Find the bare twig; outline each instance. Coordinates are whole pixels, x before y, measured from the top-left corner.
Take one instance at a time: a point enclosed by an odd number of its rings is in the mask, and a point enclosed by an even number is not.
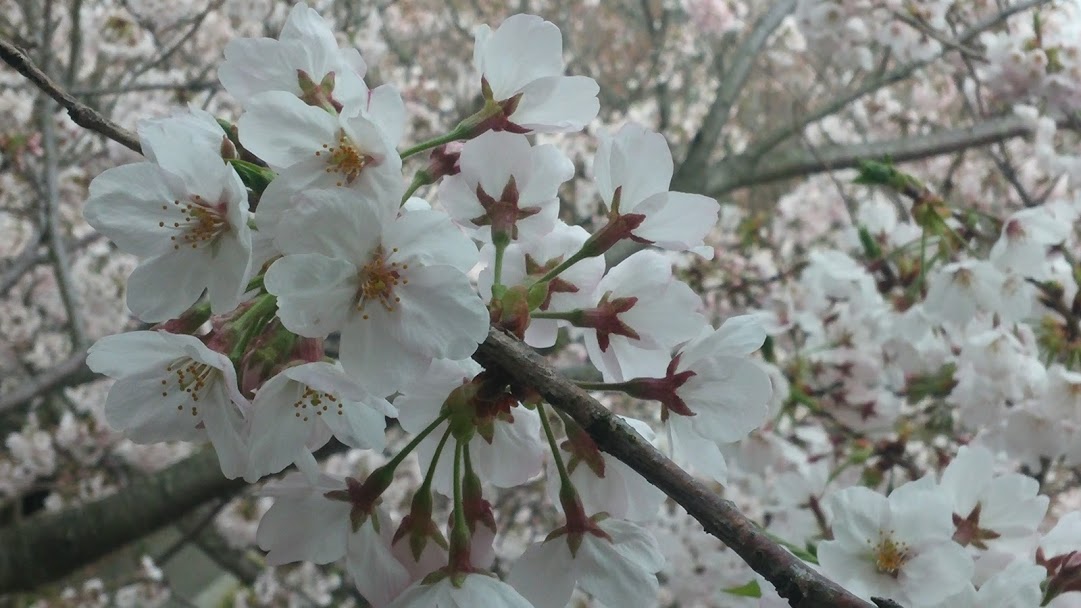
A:
[[[46,93],[64,108],[75,123],[89,130],[100,134],[136,152],[141,153],[141,147],[137,135],[103,116],[65,91],[33,62],[24,51],[5,39],[0,39],[0,59],[20,73]]]
[[[8,267],[0,277],[0,296],[4,296],[13,285],[31,268],[39,262],[38,250],[42,240],[42,233],[35,231],[34,235],[28,240],[26,245],[22,251],[13,259]]]
[[[87,341],[84,321],[81,312],[82,308],[72,275],[65,237],[60,227],[60,196],[58,190],[57,146],[54,119],[54,101],[49,97],[43,100],[41,118],[44,147],[44,173],[43,178],[45,199],[45,230],[48,235],[49,245],[54,271],[63,305],[67,316],[74,351],[85,347]]]
[[[83,351],[56,365],[43,372],[32,380],[0,399],[0,413],[25,405],[40,396],[52,390],[92,380],[98,377],[85,365],[87,352]]]

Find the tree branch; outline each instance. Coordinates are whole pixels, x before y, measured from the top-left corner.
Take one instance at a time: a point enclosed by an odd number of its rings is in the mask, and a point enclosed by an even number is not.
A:
[[[54,113],[55,103],[52,99],[44,98],[41,109],[41,117],[44,145],[44,156],[43,193],[46,199],[44,218],[55,275],[61,298],[68,320],[73,349],[86,348],[86,334],[79,294],[75,286],[65,237],[60,225],[60,195],[58,191],[58,156]]]
[[[600,448],[627,464],[683,507],[711,534],[717,537],[738,554],[757,572],[769,580],[794,608],[869,608],[873,605],[852,595],[835,583],[825,578],[772,540],[759,528],[742,514],[732,502],[721,498],[664,456],[622,421],[584,391],[565,379],[540,356],[515,339],[494,328],[473,357],[485,367],[502,370],[515,381],[538,390],[549,403],[570,416],[588,432]]]
[[[796,0],[777,0],[757,22],[751,32],[736,51],[731,65],[718,86],[714,100],[710,107],[701,127],[693,139],[674,179],[683,188],[693,188],[694,181],[701,178],[739,95],[743,90],[755,61],[771,35],[796,6]]]
[[[89,130],[100,134],[136,152],[141,153],[141,147],[137,135],[103,116],[65,91],[33,62],[24,51],[5,39],[0,38],[0,58],[46,93],[64,108],[75,123]]]
[[[36,376],[33,380],[21,386],[0,398],[0,413],[26,404],[48,391],[93,380],[99,377],[86,366],[86,352],[82,351],[70,357],[66,360]]]
[[[948,46],[942,52],[928,59],[909,62],[869,81],[798,118],[794,123],[781,128],[752,142],[743,155],[749,158],[759,158],[809,125],[837,112],[853,102],[878,90],[905,80],[924,67],[939,59],[952,50],[953,46]],[[1049,3],[1051,0],[1028,0],[1004,9],[998,14],[976,24],[962,33],[953,41],[955,46],[968,44],[982,33],[991,29],[1017,14]]]
[[[121,546],[172,522],[210,500],[234,495],[247,486],[242,479],[228,480],[222,477],[215,452],[210,448],[157,473],[136,480],[119,492],[104,499],[59,512],[39,515],[0,531],[0,593],[29,590],[57,579],[99,558]]]
[[[814,151],[803,150],[761,158],[751,154],[743,154],[726,159],[709,177],[704,189],[709,196],[718,197],[740,188],[856,166],[860,160],[887,158],[897,162],[916,160],[942,154],[946,154],[1027,135],[1032,132],[1032,125],[1021,117],[1008,116],[965,127],[921,134],[899,139],[853,144],[844,144],[821,147]]]
[[[229,499],[251,486],[242,479],[227,480],[222,476],[216,452],[208,446],[196,454],[163,470],[136,479],[117,493],[103,499],[59,512],[39,515],[0,531],[0,596],[15,591],[26,591],[61,578],[117,549],[181,518],[209,501]],[[348,449],[343,443],[333,440],[314,454],[320,460]]]

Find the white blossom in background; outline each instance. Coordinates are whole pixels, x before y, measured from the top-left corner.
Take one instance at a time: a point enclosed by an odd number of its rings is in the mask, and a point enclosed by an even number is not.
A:
[[[1047,265],[1048,247],[1062,243],[1068,237],[1071,224],[1076,217],[1076,212],[1061,209],[1059,214],[1055,214],[1047,205],[1019,211],[1008,217],[1003,226],[1000,238],[996,241],[989,254],[989,260],[1004,272],[1012,272],[1038,280],[1047,278]]]
[[[1008,297],[1004,285],[1007,277],[990,263],[985,261],[969,260],[946,265],[931,275],[928,280],[929,284],[925,308],[926,312],[937,319],[963,325],[980,312],[993,312],[1003,309]]]
[[[363,81],[368,67],[356,48],[340,48],[328,23],[313,9],[302,1],[293,6],[278,38],[236,38],[224,48],[224,60],[218,67],[218,77],[227,92],[242,103],[248,103],[255,95],[269,91],[284,91],[301,98],[309,91],[304,91],[298,75],[301,70],[314,85],[319,85],[329,75],[333,75],[333,87],[327,93],[340,103],[351,103],[362,101],[369,92]]]

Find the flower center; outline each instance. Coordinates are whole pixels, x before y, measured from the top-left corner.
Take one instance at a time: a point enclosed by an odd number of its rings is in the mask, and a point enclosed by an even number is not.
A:
[[[882,537],[873,551],[875,566],[879,572],[893,576],[897,575],[899,571],[904,565],[910,557],[907,544],[894,541],[892,537],[887,534]]]
[[[336,182],[337,186],[352,184],[359,176],[365,167],[373,162],[374,158],[366,154],[350,141],[342,131],[338,138],[337,146],[323,145],[324,150],[314,152],[316,157],[325,157],[327,164],[326,173],[337,173],[343,178]]]
[[[296,418],[302,418],[303,423],[308,421],[310,412],[315,412],[316,415],[320,416],[325,412],[329,412],[330,405],[336,405],[338,416],[343,415],[343,404],[333,395],[305,386],[302,395],[293,403]]]
[[[171,227],[164,221],[159,221],[159,227],[168,227],[180,233],[170,237],[174,250],[189,246],[194,249],[212,242],[229,229],[229,223],[226,217],[226,202],[211,204],[198,195],[194,195],[191,200],[183,203],[178,200],[173,200],[173,206],[181,215],[180,220],[172,223]],[[162,204],[163,211],[168,211],[170,205]]]
[[[402,278],[402,271],[408,270],[408,264],[388,263],[382,248],[378,248],[370,260],[359,272],[359,284],[356,296],[356,309],[363,312],[369,301],[378,301],[383,308],[390,312],[394,311],[401,298],[395,295],[395,286],[408,284],[408,279]],[[368,320],[369,315],[365,312],[361,317]],[[394,248],[391,253],[396,253],[398,249]]]
[[[162,388],[162,396],[166,397],[172,392],[181,391],[187,394],[192,415],[198,417],[198,405],[200,398],[215,381],[219,370],[209,365],[197,362],[189,358],[180,358],[165,366],[166,377],[160,381]],[[182,412],[185,408],[185,404],[177,405],[177,410]]]

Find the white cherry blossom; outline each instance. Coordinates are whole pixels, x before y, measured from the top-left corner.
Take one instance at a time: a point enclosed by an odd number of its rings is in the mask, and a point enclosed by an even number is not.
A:
[[[823,572],[862,598],[885,597],[907,606],[934,604],[962,591],[974,573],[972,561],[963,548],[951,540],[954,529],[951,519],[951,507],[947,498],[930,480],[926,479],[908,483],[896,489],[887,497],[861,486],[843,489],[830,497],[833,539],[818,544],[818,556]]]
[[[346,568],[361,595],[374,606],[385,607],[408,586],[411,579],[404,565],[392,555],[391,544],[394,528],[391,516],[379,506],[356,529],[351,522],[351,513],[354,507],[349,501],[328,497],[328,493],[348,493],[353,487],[340,478],[323,475],[312,481],[302,474],[291,474],[282,480],[266,485],[262,494],[276,498],[274,504],[261,519],[257,535],[258,545],[267,551],[267,562],[273,566],[299,561],[327,564],[345,558]]]
[[[485,429],[476,431],[468,442],[472,465],[477,475],[484,481],[497,487],[508,488],[522,484],[541,473],[544,459],[540,422],[537,412],[521,406],[508,397],[504,403],[489,402],[477,404],[475,424]],[[481,370],[480,366],[471,360],[454,361],[438,359],[418,378],[403,388],[395,403],[399,411],[399,420],[403,428],[410,433],[418,433],[436,420],[451,392],[472,380]],[[451,495],[453,476],[453,459],[445,451],[436,466],[433,486],[446,495]],[[444,420],[417,448],[422,462],[432,462],[437,444],[450,423]],[[479,408],[492,407],[491,411],[484,411]]]
[[[506,117],[512,125],[528,131],[543,132],[567,132],[580,130],[597,116],[599,109],[597,82],[586,76],[565,76],[561,33],[555,25],[534,15],[517,14],[509,17],[494,31],[487,25],[477,26],[474,31],[475,45],[473,59],[474,67],[490,92],[492,100],[499,103],[512,102],[512,110]]]
[[[598,530],[580,533],[580,544],[573,550],[570,540],[573,533],[563,533],[531,547],[514,563],[507,581],[537,608],[562,608],[567,605],[576,585],[606,606],[633,606],[653,603],[657,595],[658,585],[655,575],[664,565],[664,559],[656,540],[647,530],[632,522],[605,517],[594,524]]]
[[[476,263],[477,249],[442,213],[429,210],[406,211],[400,215],[373,201],[353,198],[344,188],[309,192],[290,218],[286,255],[271,266],[264,277],[267,290],[278,296],[278,315],[287,330],[309,337],[324,337],[334,331],[341,331],[340,361],[372,395],[388,395],[404,387],[436,358],[462,359],[471,355],[488,333],[489,314],[464,273]]]
[[[93,371],[116,379],[106,399],[105,416],[110,426],[123,431],[128,438],[137,443],[210,440],[216,450],[223,473],[229,478],[241,477],[247,464],[243,433],[244,418],[250,410],[250,405],[240,392],[232,363],[225,355],[211,350],[195,337],[158,331],[136,331],[104,337],[88,350],[87,365]]]
[[[340,102],[361,100],[369,91],[362,81],[368,67],[356,48],[339,48],[332,30],[316,11],[302,1],[293,6],[278,38],[240,38],[232,40],[225,48],[223,61],[218,67],[218,77],[225,89],[244,105],[255,95],[269,91],[284,91],[299,97],[304,95],[298,77],[298,71],[303,71],[312,82],[319,84],[329,73],[334,75],[333,95]]]
[[[290,464],[297,463],[302,470],[317,471],[318,467],[311,452],[325,444],[332,435],[346,445],[361,449],[382,449],[385,445],[385,416],[396,416],[397,410],[383,398],[373,396],[345,372],[341,365],[324,362],[311,362],[287,368],[265,382],[254,396],[250,430],[250,466],[244,478],[251,483],[266,475],[279,472]]]
[[[1039,494],[1039,483],[1031,477],[1016,473],[994,476],[994,458],[989,449],[982,447],[962,446],[957,455],[943,473],[940,486],[953,503],[953,519],[956,529],[954,540],[964,545],[971,545],[982,549],[1001,540],[1033,537],[1047,510],[1049,498]]]
[[[564,153],[551,144],[532,146],[524,135],[502,132],[488,131],[465,143],[462,148],[459,162],[460,172],[444,178],[439,189],[439,200],[455,221],[477,238],[490,242],[497,231],[509,238],[529,242],[537,240],[551,232],[555,226],[559,209],[557,194],[560,185],[574,176],[574,166]]]
[[[211,147],[205,134],[194,132],[186,138],[178,132],[167,140],[159,137],[157,128],[152,126],[146,136],[159,163],[141,162],[106,170],[93,180],[83,214],[89,224],[116,243],[119,249],[143,259],[128,280],[128,306],[136,316],[147,322],[157,322],[176,317],[196,302],[203,292],[207,292],[214,313],[227,313],[238,305],[249,277],[252,252],[252,236],[248,226],[247,193],[239,177],[220,157],[220,141]]]
[[[768,414],[768,405],[772,395],[772,382],[765,370],[748,357],[764,343],[767,334],[754,316],[744,315],[727,319],[718,330],[705,330],[699,337],[683,346],[669,364],[664,377],[651,384],[649,378],[638,381],[648,393],[654,387],[658,395],[639,395],[632,390],[631,394],[648,398],[660,398],[665,410],[661,417],[684,416],[692,429],[704,438],[717,443],[731,443],[741,439],[764,422]]]
[[[720,208],[716,200],[702,195],[669,191],[674,169],[672,154],[664,137],[635,123],[628,123],[613,136],[602,136],[594,159],[593,170],[597,188],[609,212],[617,211],[620,218],[609,225],[618,224],[618,231],[665,249],[679,251],[690,250],[708,259],[713,258],[713,247],[704,245],[703,239],[716,225]]]
[[[398,92],[387,84],[374,90],[363,101],[346,107],[338,115],[310,105],[284,91],[269,91],[252,98],[237,123],[241,143],[278,173],[260,196],[255,222],[261,231],[268,231],[279,240],[288,240],[289,232],[279,232],[279,224],[294,211],[296,197],[320,188],[340,188],[355,196],[397,210],[404,187],[401,174],[402,163],[396,148],[402,136],[405,118],[404,105]]]
[[[664,255],[648,250],[633,254],[612,269],[601,279],[594,293],[594,306],[585,313],[585,342],[591,362],[602,371],[606,380],[615,381],[659,375],[670,361],[670,352],[673,347],[698,335],[706,321],[699,311],[702,301],[687,285],[672,276],[671,264]]]
[[[562,446],[561,454],[584,509],[589,513],[606,513],[613,517],[643,524],[653,520],[666,497],[664,493],[623,462],[605,452],[601,452],[590,439],[576,435],[584,432],[579,429],[569,434],[573,436]],[[553,504],[559,504],[559,477],[553,459],[548,459],[547,488],[549,498]],[[655,435],[651,427],[643,421],[621,416],[622,420],[649,442],[655,442]],[[576,440],[581,441],[586,445],[576,445]]]
[[[507,286],[527,286],[579,250],[589,237],[589,233],[579,226],[570,226],[557,219],[554,229],[543,238],[530,241],[510,243],[505,252],[501,282]],[[548,298],[538,307],[539,311],[556,310],[569,310],[591,306],[593,293],[605,270],[605,262],[602,256],[582,259],[548,282]],[[559,325],[566,323],[553,319],[533,318],[526,329],[524,341],[535,348],[547,348],[556,343]],[[478,278],[478,290],[485,299],[490,298],[493,277],[494,247],[487,243],[480,251],[481,260],[485,265]]]
[[[490,606],[500,608],[534,608],[532,604],[520,595],[513,587],[486,573],[472,573],[464,575],[459,584],[450,576],[445,577],[436,582],[428,584],[420,582],[406,589],[388,608],[429,608],[437,606],[441,608],[473,608],[479,606]]]
[[[1040,606],[1043,596],[1041,586],[1046,576],[1046,570],[1042,567],[1017,558],[1008,566],[981,584],[978,590],[970,584],[964,591],[930,608],[1029,608]]]

